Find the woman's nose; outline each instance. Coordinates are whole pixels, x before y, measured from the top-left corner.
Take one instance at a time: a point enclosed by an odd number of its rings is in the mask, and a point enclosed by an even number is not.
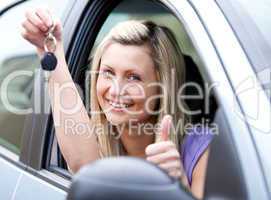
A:
[[[122,80],[116,78],[115,80],[114,78],[114,80],[110,86],[109,90],[109,94],[113,97],[117,97],[123,95],[125,93],[124,88],[124,82],[123,84]]]

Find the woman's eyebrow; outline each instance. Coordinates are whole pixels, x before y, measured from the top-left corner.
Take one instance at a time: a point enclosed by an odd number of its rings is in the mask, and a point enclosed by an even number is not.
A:
[[[125,71],[127,72],[125,73],[133,73],[140,74],[138,75],[144,74],[144,72],[143,74],[141,70],[134,69],[130,69]]]
[[[101,66],[104,66],[112,70],[114,69],[110,66],[110,65],[102,63],[101,62]]]
[[[141,69],[138,69],[138,67],[130,67],[129,69],[125,70],[125,73],[137,73],[141,75],[145,74],[144,73]],[[114,70],[114,68],[110,66],[110,65],[105,63],[101,63],[101,66],[104,66],[112,70],[113,72]]]

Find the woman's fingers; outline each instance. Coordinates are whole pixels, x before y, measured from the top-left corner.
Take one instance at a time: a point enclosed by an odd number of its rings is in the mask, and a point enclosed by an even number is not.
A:
[[[151,156],[162,153],[169,151],[171,149],[177,148],[176,147],[176,145],[171,141],[164,141],[166,142],[161,142],[155,143],[148,145],[146,149],[145,148],[145,153],[147,156]]]
[[[49,10],[42,8],[37,8],[35,13],[37,14],[37,15],[41,20],[47,27],[51,27],[53,24],[52,15],[51,15]]]
[[[160,142],[148,145],[146,149],[145,148],[145,153],[148,161],[152,162],[156,164],[160,164],[163,163],[168,160],[175,160],[179,161],[180,159],[180,155],[177,149],[175,144],[171,141],[166,141],[164,142]]]
[[[38,26],[33,25],[29,20],[25,20],[22,24],[23,28],[27,31],[25,32],[28,32],[32,34],[42,34],[42,33],[39,28],[36,27]]]
[[[38,48],[43,49],[43,45],[40,41],[40,38],[35,35],[36,34],[29,33],[26,29],[22,29],[21,34],[23,38],[27,40],[32,44],[36,46]]]
[[[173,170],[168,173],[171,177],[179,178],[182,177],[182,171],[180,170]]]
[[[27,10],[29,11],[26,11],[25,15],[27,19],[28,20],[34,25],[38,28],[43,32],[44,32],[48,31],[48,27],[49,28],[36,13],[36,12],[32,10]]]
[[[171,141],[162,141],[164,142],[160,142],[152,144],[147,147],[145,151],[146,155],[146,160],[155,164],[165,171],[171,176],[176,178],[180,178],[184,175],[183,166],[181,162],[180,155],[179,151],[177,149],[175,144]]]
[[[179,169],[181,169],[181,164],[179,160],[174,160],[172,161],[171,161],[159,164],[159,167],[167,171]]]
[[[53,16],[48,9],[44,8],[39,8],[35,9],[26,11],[25,15],[26,19],[22,24],[23,29],[21,34],[23,38],[27,40],[32,44],[37,47],[38,53],[41,56],[44,51],[44,40],[48,32],[54,23],[54,27],[53,34],[57,41],[57,47],[61,52],[63,48],[59,48],[58,47],[62,47],[62,43],[61,39],[62,29],[61,23],[59,19],[53,18]]]
[[[164,153],[160,153],[152,156],[148,156],[147,159],[149,161],[155,164],[159,164],[170,160],[180,160],[180,156],[178,151],[175,149],[168,151]]]

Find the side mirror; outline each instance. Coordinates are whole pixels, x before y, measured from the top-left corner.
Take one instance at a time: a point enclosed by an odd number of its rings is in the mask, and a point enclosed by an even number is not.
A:
[[[121,200],[119,199],[128,200],[178,200],[191,200],[195,199],[181,186],[179,182],[169,177],[166,173],[156,166],[141,159],[129,157],[116,157],[114,158],[110,158],[99,160],[82,168],[73,178],[73,180],[67,199],[70,200]]]

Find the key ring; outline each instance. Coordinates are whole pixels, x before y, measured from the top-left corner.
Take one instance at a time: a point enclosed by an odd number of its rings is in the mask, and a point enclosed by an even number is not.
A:
[[[47,52],[55,52],[57,43],[56,39],[53,35],[52,33],[49,33],[44,40],[44,50]]]
[[[52,33],[55,27],[54,21],[46,34],[46,36],[44,40],[44,49],[46,52],[54,52],[56,49],[57,42],[56,39]],[[52,50],[50,51],[49,49],[51,48],[48,48],[47,44],[49,44],[52,48]]]
[[[53,20],[52,21],[52,25],[50,26],[48,31],[45,35],[43,46],[44,46],[44,54],[41,60],[41,64],[42,68],[44,71],[44,76],[45,82],[47,82],[48,84],[50,77],[50,71],[54,70],[56,68],[58,61],[57,63],[57,58],[54,53],[55,53],[57,44],[57,41],[53,34],[53,31],[55,27]]]
[[[52,25],[50,26],[48,33],[52,33],[55,27],[55,24],[54,21],[52,20]],[[53,19],[53,18],[52,18]]]

